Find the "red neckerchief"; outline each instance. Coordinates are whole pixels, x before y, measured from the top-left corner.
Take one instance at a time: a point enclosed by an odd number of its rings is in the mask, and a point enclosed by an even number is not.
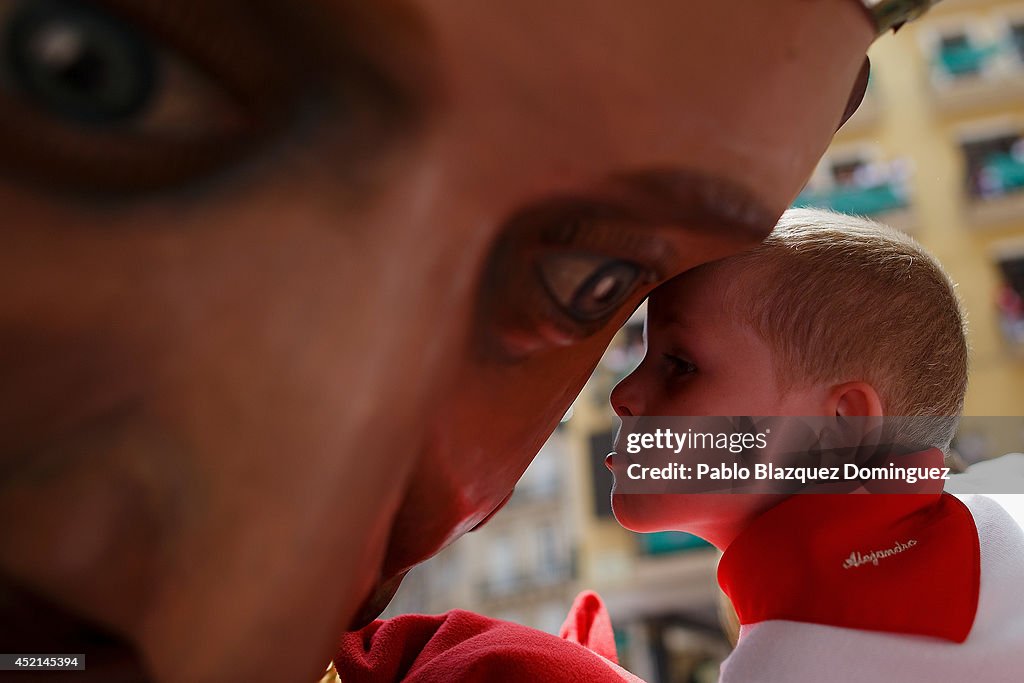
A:
[[[757,518],[726,550],[719,565],[718,582],[733,604],[743,626],[769,620],[786,620],[873,631],[936,637],[959,643],[968,638],[977,610],[980,580],[980,545],[976,527],[970,511],[954,496],[943,494],[796,494]]]

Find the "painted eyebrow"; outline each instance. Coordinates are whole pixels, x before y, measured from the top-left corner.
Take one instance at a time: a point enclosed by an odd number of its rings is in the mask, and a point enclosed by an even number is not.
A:
[[[696,170],[669,168],[654,168],[608,175],[606,179],[591,186],[539,198],[512,213],[504,223],[543,231],[548,242],[555,244],[571,243],[581,221],[592,220],[624,221],[654,227],[667,227],[699,234],[718,236],[729,234],[743,241],[760,242],[770,234],[782,212],[769,210],[752,192],[731,181]],[[543,226],[559,226],[555,229],[545,230]]]
[[[684,226],[688,229],[719,234],[724,231],[734,232],[760,241],[770,233],[779,217],[778,212],[770,209],[751,191],[728,179],[692,169],[674,168],[653,168],[614,174],[601,189],[603,193],[614,196],[636,219],[646,222]]]

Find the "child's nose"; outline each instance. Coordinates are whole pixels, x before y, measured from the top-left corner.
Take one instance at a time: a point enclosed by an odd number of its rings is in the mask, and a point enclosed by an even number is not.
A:
[[[634,379],[636,371],[622,380],[613,389],[610,395],[610,402],[615,413],[621,417],[643,415],[643,406],[641,405],[639,393]]]

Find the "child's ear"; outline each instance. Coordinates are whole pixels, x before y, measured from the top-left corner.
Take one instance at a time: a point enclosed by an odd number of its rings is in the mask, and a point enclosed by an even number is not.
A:
[[[830,414],[847,417],[858,416],[883,416],[882,402],[874,388],[867,383],[858,381],[846,383],[833,387],[829,393]]]

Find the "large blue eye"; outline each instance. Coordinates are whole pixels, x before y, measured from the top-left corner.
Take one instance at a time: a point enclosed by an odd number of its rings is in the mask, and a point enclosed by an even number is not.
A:
[[[594,272],[574,293],[570,306],[571,314],[581,320],[594,320],[603,318],[615,312],[633,291],[640,274],[639,269],[633,264],[622,261],[611,261]]]
[[[20,90],[32,104],[52,116],[87,124],[117,124],[137,116],[150,103],[156,89],[158,72],[154,53],[143,39],[127,25],[97,10],[70,0],[22,0],[6,13],[0,56],[0,67],[13,88]]]
[[[570,317],[582,322],[601,320],[616,312],[628,297],[635,292],[642,275],[641,269],[629,262],[591,254],[556,254],[544,260],[540,270],[545,287],[558,304]]]

